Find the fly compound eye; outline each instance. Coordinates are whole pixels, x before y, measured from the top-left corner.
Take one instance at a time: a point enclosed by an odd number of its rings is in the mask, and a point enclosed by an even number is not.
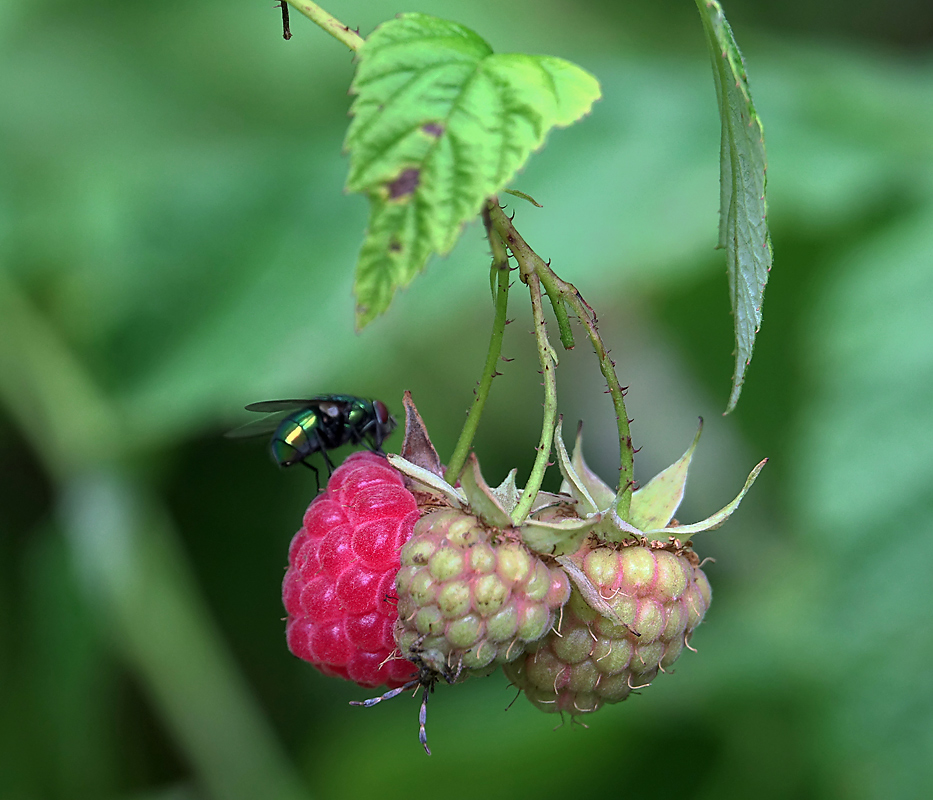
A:
[[[376,400],[373,404],[377,422],[381,425],[387,424],[390,418],[390,414],[385,404],[380,401]]]

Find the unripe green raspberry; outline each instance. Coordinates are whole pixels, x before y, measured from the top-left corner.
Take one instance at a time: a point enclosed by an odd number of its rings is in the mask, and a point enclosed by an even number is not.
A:
[[[541,558],[530,552],[513,531],[490,529],[472,515],[450,508],[431,512],[417,522],[411,539],[401,550],[401,566],[396,578],[399,620],[395,638],[402,654],[415,656],[419,662],[445,676],[455,675],[462,669],[476,671],[519,658],[527,646],[545,636],[555,623],[556,613],[570,597],[570,582],[561,568],[548,566]]]
[[[700,624],[711,601],[711,589],[694,551],[675,542],[663,543],[642,539],[615,546],[589,541],[571,558],[619,619],[615,620],[593,609],[575,587],[554,631],[532,646],[524,656],[504,667],[507,676],[541,711],[577,714],[593,712],[604,704],[623,701],[632,690],[648,686],[660,670],[665,671],[675,662],[696,626]]]

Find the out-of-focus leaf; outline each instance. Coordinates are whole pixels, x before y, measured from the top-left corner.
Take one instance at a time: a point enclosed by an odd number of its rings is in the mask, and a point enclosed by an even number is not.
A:
[[[22,562],[25,590],[19,610],[26,639],[19,641],[12,655],[16,670],[4,687],[11,695],[2,698],[5,711],[11,711],[19,735],[4,746],[0,761],[0,771],[4,776],[4,795],[17,796],[15,777],[19,771],[43,776],[49,796],[111,796],[116,792],[114,743],[120,737],[113,729],[112,711],[118,690],[113,659],[101,635],[102,629],[79,591],[64,540],[52,525],[46,523],[29,532],[28,553]],[[30,706],[20,718],[16,706],[25,700]],[[18,796],[30,796],[28,790]]]
[[[464,224],[477,215],[485,199],[501,190],[555,126],[568,126],[587,113],[601,92],[595,77],[563,59],[519,54],[494,54],[488,44],[471,30],[451,22],[412,12],[380,25],[365,42],[351,90],[356,93],[346,145],[351,157],[347,189],[368,194],[371,206],[369,226],[356,271],[357,323],[361,328],[386,309],[396,289],[409,283],[433,253],[446,254],[451,250]]]
[[[933,205],[894,225],[840,256],[832,279],[816,289],[803,339],[809,343],[807,377],[812,392],[797,439],[794,502],[818,557],[820,614],[814,619],[810,673],[823,671],[832,689],[825,725],[836,748],[850,759],[842,779],[860,785],[860,797],[910,797],[933,783],[931,712],[933,708],[933,683],[917,677],[925,675],[933,658],[933,637],[930,632],[930,543],[933,539],[933,419],[929,403],[933,392],[933,270]],[[892,658],[879,687],[879,647]]]
[[[118,644],[123,657],[145,684],[165,722],[179,740],[198,775],[212,796],[244,800],[264,795],[299,800],[307,797],[262,713],[254,701],[213,624],[164,511],[116,473],[101,471],[72,480],[66,487],[59,511],[78,574],[90,599]]]
[[[721,6],[714,0],[696,0],[706,33],[713,66],[722,127],[721,152],[719,247],[726,248],[731,303],[734,317],[736,345],[733,385],[727,408],[727,413],[735,407],[751,360],[756,336],[760,328],[762,304],[772,262],[771,242],[767,224],[766,183],[766,160],[762,125],[752,102],[743,60]]]

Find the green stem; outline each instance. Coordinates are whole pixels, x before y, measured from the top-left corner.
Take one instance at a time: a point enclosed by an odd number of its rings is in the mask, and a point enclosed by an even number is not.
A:
[[[529,512],[543,481],[544,475],[549,462],[557,413],[557,398],[556,375],[557,356],[547,337],[546,323],[543,310],[542,287],[537,266],[540,259],[516,231],[494,197],[486,206],[490,222],[518,262],[522,281],[528,285],[531,299],[535,334],[544,386],[544,413],[541,435],[534,464],[520,499],[511,515],[514,526],[520,525]]]
[[[531,299],[535,334],[544,386],[544,412],[541,435],[534,464],[520,499],[511,515],[514,526],[520,525],[528,514],[540,488],[548,465],[553,442],[554,429],[557,416],[556,353],[548,341],[544,314],[540,279],[535,271],[527,271],[524,262],[528,260],[510,247],[522,267],[523,277],[528,285]]]
[[[527,271],[536,275],[551,298],[557,297],[572,310],[586,329],[599,362],[600,369],[606,381],[616,414],[620,449],[619,501],[616,511],[626,520],[630,512],[633,483],[633,468],[634,454],[629,423],[624,402],[624,393],[615,371],[615,366],[599,335],[594,313],[575,287],[559,278],[548,265],[529,247],[499,206],[490,209],[492,222],[523,268],[523,280]]]
[[[358,52],[365,41],[358,32],[351,29],[310,0],[287,0],[288,4],[317,24],[324,30],[353,51]]]
[[[596,325],[595,314],[573,285],[563,281],[548,268],[550,275],[542,276],[542,282],[554,283],[555,287],[586,329],[599,362],[600,369],[606,381],[615,410],[620,448],[620,462],[618,487],[619,499],[616,510],[623,519],[628,519],[631,506],[631,498],[634,482],[634,453],[629,422],[624,401],[624,391],[615,372],[615,365],[601,339]]]
[[[510,284],[510,272],[507,252],[504,243],[499,235],[488,222],[488,215],[484,210],[484,222],[487,222],[487,233],[493,254],[491,269],[496,278],[495,313],[487,357],[482,376],[476,391],[476,395],[445,472],[445,480],[452,484],[456,482],[463,468],[478,427],[480,418],[490,391],[493,378],[498,374],[497,367],[501,352],[504,330],[507,323],[507,309]]]

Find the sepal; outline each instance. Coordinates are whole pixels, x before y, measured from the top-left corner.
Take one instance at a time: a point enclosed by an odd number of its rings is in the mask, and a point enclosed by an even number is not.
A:
[[[585,517],[598,512],[607,506],[601,506],[591,490],[591,486],[600,497],[604,496],[603,488],[607,489],[611,498],[612,493],[599,478],[587,468],[580,455],[579,463],[583,467],[582,471],[577,468],[568,455],[562,436],[562,418],[557,421],[554,438],[559,468],[563,477],[561,491],[569,494],[577,503],[577,509],[580,516]],[[582,451],[579,427],[575,452],[575,457]]]
[[[583,457],[582,434],[582,421],[578,426],[573,455],[570,463],[574,476],[574,480],[583,485],[590,496],[597,510],[605,510],[613,504],[615,492],[606,484],[589,468]],[[564,481],[561,487],[562,492],[569,492],[570,481],[562,465],[561,470],[564,477]],[[560,421],[557,428],[558,454],[559,459],[561,449],[565,450],[560,432]]]
[[[694,534],[718,528],[723,525],[739,506],[742,500],[752,486],[768,459],[764,459],[755,466],[749,475],[741,491],[732,502],[711,516],[700,522],[689,525],[680,525],[670,526],[657,530],[646,530],[644,535],[649,536],[660,534],[672,535],[684,542],[688,541]]]
[[[522,540],[529,549],[541,554],[563,556],[577,552],[585,539],[596,528],[603,516],[597,513],[585,519],[570,517],[555,522],[536,519],[532,517],[526,518],[521,527]]]
[[[512,521],[508,511],[504,508],[499,499],[482,476],[478,460],[475,454],[471,452],[468,457],[466,465],[460,476],[461,489],[466,496],[471,513],[491,527],[503,529],[512,526]],[[509,494],[507,487],[503,495],[507,498]],[[504,483],[508,484],[508,477]],[[514,484],[514,475],[512,480]]]
[[[614,623],[625,628],[638,636],[618,615],[609,603],[602,596],[597,588],[586,575],[582,568],[569,558],[563,556],[556,559],[573,583],[575,587],[586,602],[593,610]]]
[[[632,524],[641,529],[661,529],[667,526],[673,518],[683,499],[688,470],[696,447],[702,434],[703,421],[700,417],[698,430],[692,443],[680,459],[654,477],[646,484],[633,493],[631,505],[630,520]]]
[[[414,493],[421,492],[442,497],[452,506],[466,508],[468,504],[467,497],[463,492],[447,483],[443,478],[424,468],[417,465],[398,455],[388,454],[387,458],[390,464],[407,478],[409,482],[409,490]]]

